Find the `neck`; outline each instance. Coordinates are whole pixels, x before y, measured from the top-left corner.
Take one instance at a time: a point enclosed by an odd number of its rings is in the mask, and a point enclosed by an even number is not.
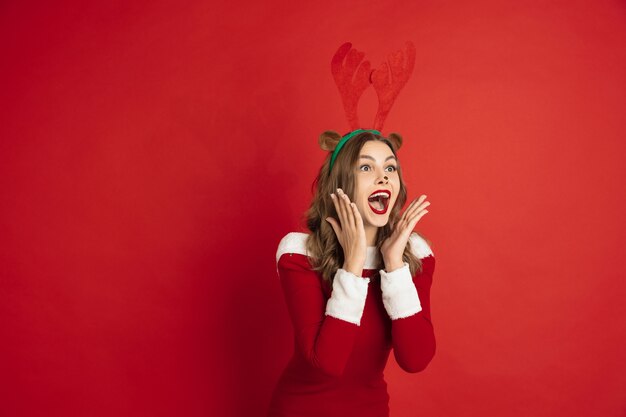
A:
[[[369,225],[368,226],[364,226],[366,238],[366,242],[367,246],[374,246],[376,245],[376,241],[378,229],[378,227],[377,227]]]

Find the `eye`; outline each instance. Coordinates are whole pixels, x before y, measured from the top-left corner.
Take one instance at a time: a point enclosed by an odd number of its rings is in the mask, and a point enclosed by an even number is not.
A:
[[[390,166],[389,166],[384,170],[388,172],[393,172],[397,171],[397,167],[396,167],[392,165]]]
[[[370,166],[368,165],[361,165],[359,169],[362,171],[370,171]]]

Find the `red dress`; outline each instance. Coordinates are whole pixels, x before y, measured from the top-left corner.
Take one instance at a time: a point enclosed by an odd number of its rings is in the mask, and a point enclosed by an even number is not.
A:
[[[410,241],[412,252],[422,260],[423,271],[411,277],[407,265],[390,273],[376,268],[382,263],[374,247],[369,247],[362,277],[358,277],[342,269],[338,271],[331,288],[318,272],[313,271],[306,255],[305,243],[307,235],[302,233],[289,233],[282,240],[277,253],[277,267],[294,331],[294,354],[280,378],[272,396],[268,417],[389,417],[387,385],[383,373],[392,347],[397,362],[404,371],[414,373],[423,370],[435,354],[435,339],[430,314],[430,291],[435,264],[434,255],[425,240],[413,232]]]

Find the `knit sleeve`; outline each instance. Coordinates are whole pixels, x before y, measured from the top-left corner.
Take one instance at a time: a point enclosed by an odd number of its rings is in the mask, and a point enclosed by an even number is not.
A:
[[[434,356],[436,347],[434,331],[431,320],[430,293],[435,262],[435,257],[431,255],[423,259],[423,273],[418,273],[409,280],[410,272],[406,278],[417,291],[419,299],[416,303],[419,307],[412,310],[406,310],[409,314],[399,314],[396,318],[392,317],[392,344],[395,358],[400,367],[407,372],[413,373],[423,371]],[[409,293],[411,291],[404,291],[404,294]]]
[[[303,255],[284,253],[278,261],[278,272],[293,327],[298,353],[314,367],[330,376],[341,376],[353,349],[358,332],[365,301],[369,279],[359,277],[342,270],[337,271],[333,285],[333,289],[330,299],[325,296],[319,275],[310,269],[308,262],[303,262]]]

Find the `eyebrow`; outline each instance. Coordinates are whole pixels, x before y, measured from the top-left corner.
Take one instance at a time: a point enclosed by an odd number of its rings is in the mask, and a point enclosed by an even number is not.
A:
[[[363,159],[369,159],[375,162],[376,160],[372,156],[368,155],[360,155],[360,158]],[[389,161],[387,160],[394,159],[397,163],[397,158],[393,155],[391,155],[386,158],[384,162]]]

